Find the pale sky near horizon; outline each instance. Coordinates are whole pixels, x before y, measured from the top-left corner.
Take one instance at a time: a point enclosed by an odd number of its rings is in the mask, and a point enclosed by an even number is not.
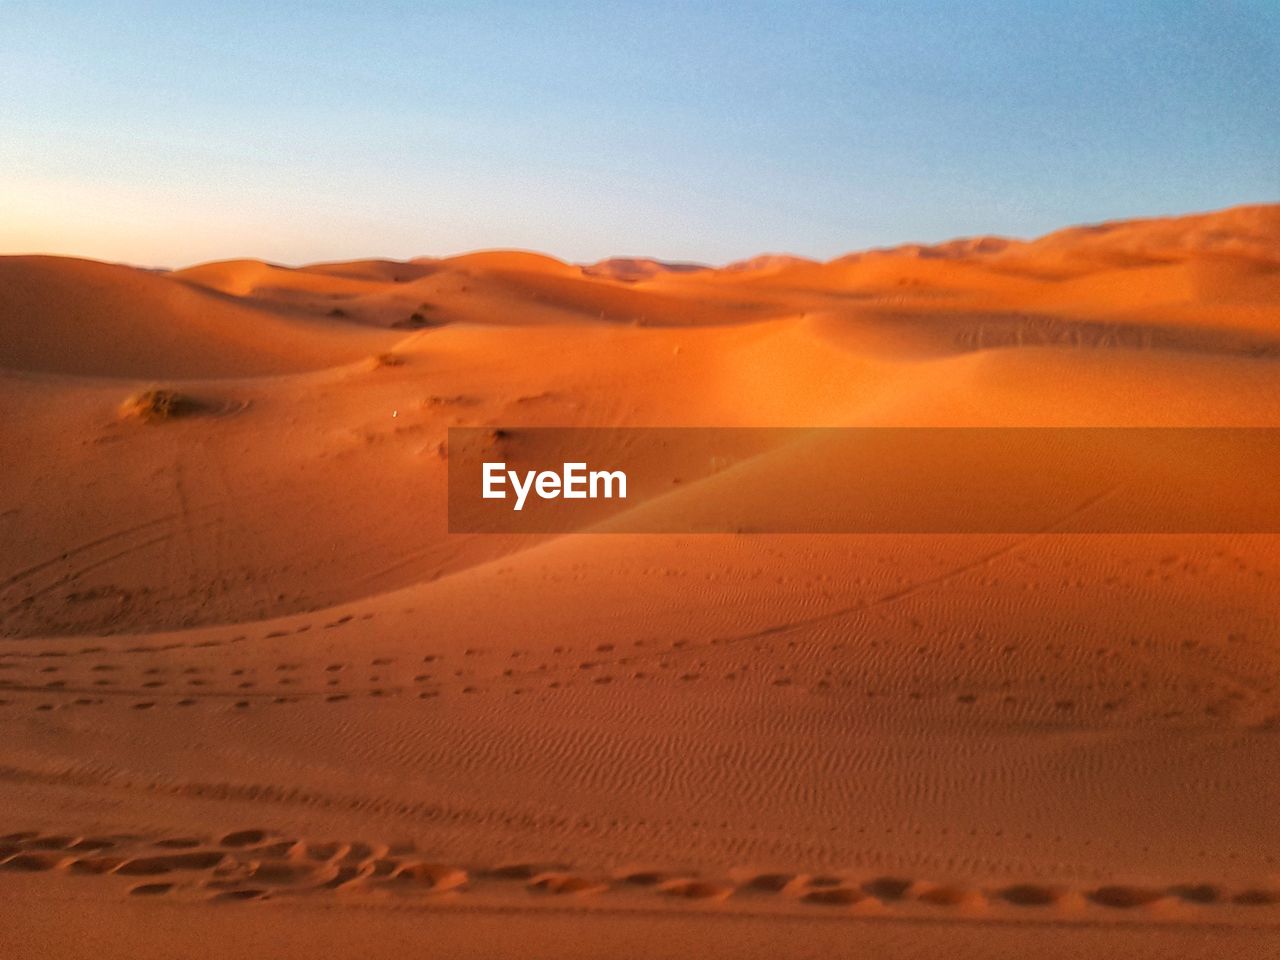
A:
[[[286,263],[373,256],[443,255],[486,247],[526,247],[578,262],[625,254],[718,263],[772,250],[826,258],[866,247],[988,233],[1030,237],[1068,224],[1280,201],[1280,0],[1154,0],[1067,2],[577,3],[510,2],[386,3],[166,3],[0,0],[0,253],[52,252],[166,267],[244,255]]]

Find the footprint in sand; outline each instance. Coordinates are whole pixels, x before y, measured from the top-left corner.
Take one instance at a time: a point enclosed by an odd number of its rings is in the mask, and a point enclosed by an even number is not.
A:
[[[153,896],[166,894],[174,889],[174,885],[170,883],[149,883],[135,886],[130,889],[129,894],[137,896]]]
[[[692,878],[679,878],[658,884],[656,890],[665,896],[674,898],[703,901],[721,901],[727,899],[734,892],[732,887],[712,883]]]
[[[588,895],[602,892],[608,889],[608,884],[569,873],[551,872],[541,874],[530,879],[527,885],[528,889],[533,892],[557,895]]]
[[[211,870],[224,862],[225,854],[219,851],[197,851],[186,853],[137,858],[124,861],[115,872],[122,875],[133,876],[154,876],[179,871],[196,871]]]

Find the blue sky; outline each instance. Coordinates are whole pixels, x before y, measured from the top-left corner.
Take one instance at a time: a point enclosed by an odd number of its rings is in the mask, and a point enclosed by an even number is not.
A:
[[[33,2],[0,0],[0,252],[56,252],[167,266],[232,256],[253,256],[290,263],[361,256],[439,255],[486,247],[530,247],[575,261],[622,253],[721,262],[768,250],[827,257],[858,248],[981,233],[1032,236],[1067,224],[1280,200],[1280,2],[1274,0],[1081,2],[601,3],[336,3]]]

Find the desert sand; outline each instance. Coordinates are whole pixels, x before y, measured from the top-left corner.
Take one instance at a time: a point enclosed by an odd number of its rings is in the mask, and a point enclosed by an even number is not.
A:
[[[37,255],[0,258],[0,950],[10,957],[1034,957],[1267,958],[1280,948],[1280,536],[1259,534],[785,535],[450,535],[446,528],[447,428],[461,426],[1280,426],[1280,205],[1074,228],[1029,242],[987,238],[850,255],[824,264],[777,254],[718,269],[629,258],[583,267],[523,251],[289,267],[235,260],[168,272]],[[688,511],[727,492],[710,476],[633,508]]]

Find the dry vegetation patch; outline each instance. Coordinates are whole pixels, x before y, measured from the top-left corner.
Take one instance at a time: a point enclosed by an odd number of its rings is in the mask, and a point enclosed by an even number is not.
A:
[[[176,390],[152,387],[132,393],[120,406],[118,410],[121,419],[136,420],[148,423],[155,423],[193,414],[200,409],[200,404],[192,398]]]

